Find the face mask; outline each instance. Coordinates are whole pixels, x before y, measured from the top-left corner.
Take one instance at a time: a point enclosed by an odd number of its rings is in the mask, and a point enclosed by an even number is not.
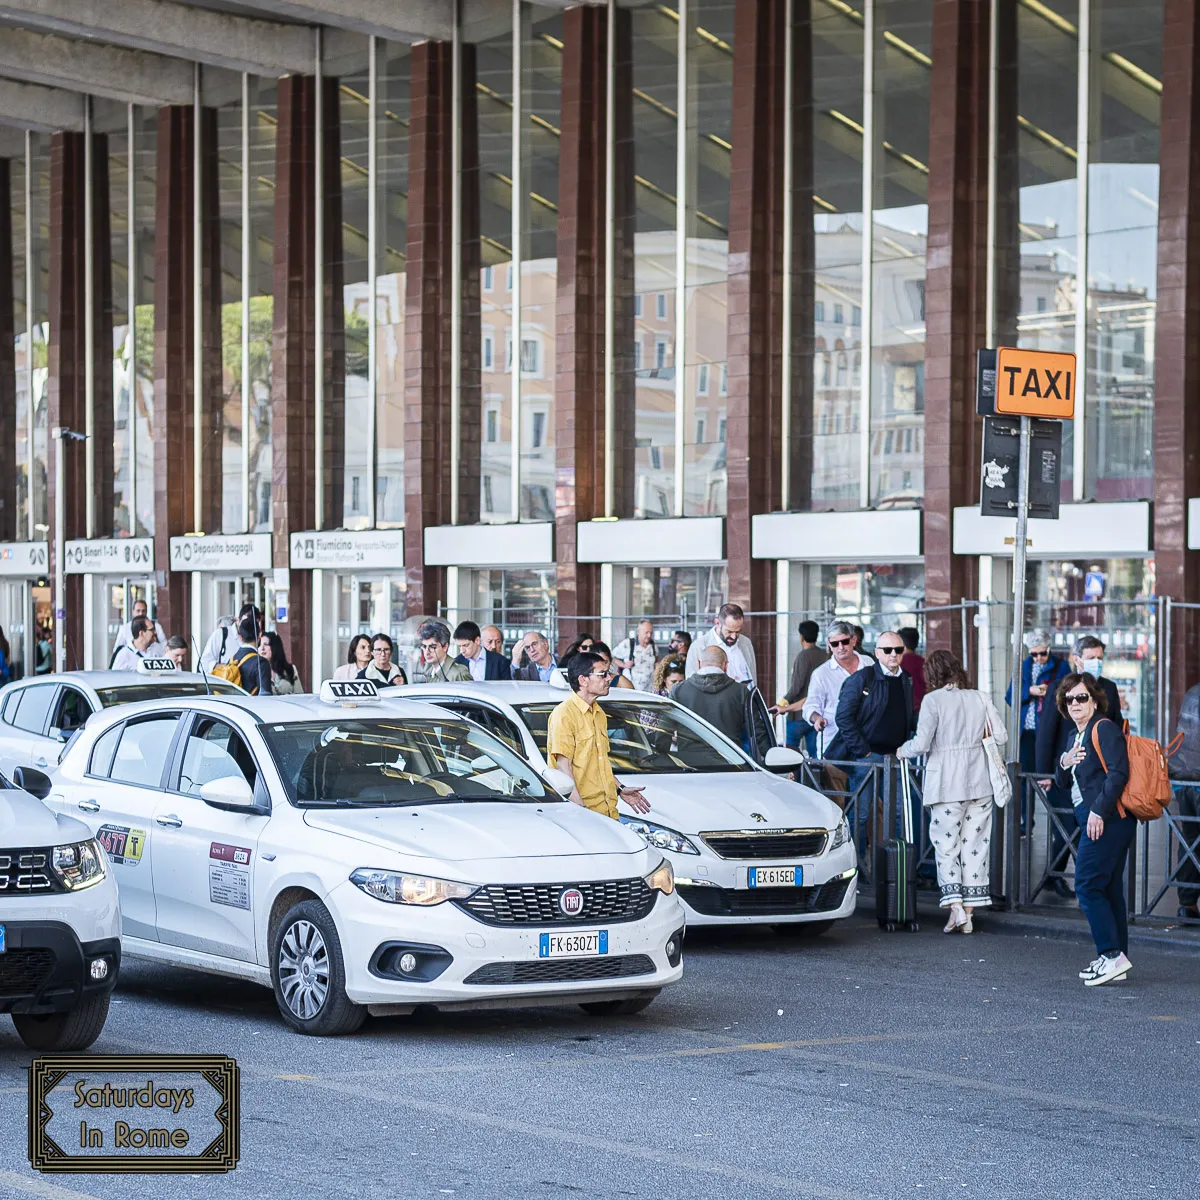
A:
[[[1103,659],[1093,658],[1086,660],[1082,660],[1081,664],[1083,673],[1087,674],[1093,677],[1098,677],[1102,674]]]

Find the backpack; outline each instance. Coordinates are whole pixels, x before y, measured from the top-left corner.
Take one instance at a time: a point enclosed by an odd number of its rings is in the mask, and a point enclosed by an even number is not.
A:
[[[247,647],[247,652],[238,657],[236,651],[228,663],[218,663],[210,670],[210,675],[222,679],[246,690],[252,691],[243,683],[241,665],[251,657],[259,658],[257,652]],[[254,688],[255,693],[258,688],[257,682]]]
[[[1167,760],[1177,750],[1183,735],[1177,735],[1165,750],[1158,742],[1151,738],[1129,735],[1126,721],[1124,732],[1129,762],[1129,777],[1118,803],[1118,811],[1122,817],[1132,816],[1142,821],[1159,820],[1170,801],[1172,793],[1168,772]],[[1098,723],[1093,727],[1092,742],[1104,770],[1109,771],[1098,741]]]

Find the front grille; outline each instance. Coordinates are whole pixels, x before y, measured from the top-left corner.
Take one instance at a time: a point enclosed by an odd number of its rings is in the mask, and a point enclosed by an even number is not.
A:
[[[824,829],[799,829],[766,832],[748,831],[728,831],[704,833],[701,838],[713,852],[721,858],[755,860],[809,858],[822,854],[828,835]]]
[[[45,848],[20,848],[0,851],[0,893],[3,897],[55,893],[65,890],[59,883],[49,867],[49,851]]]
[[[19,997],[36,993],[52,971],[56,961],[55,952],[46,948],[14,948],[0,955],[0,996]]]
[[[789,915],[835,911],[842,905],[850,880],[833,880],[814,887],[770,887],[745,890],[677,885],[678,895],[699,914],[711,916]]]
[[[465,911],[486,924],[510,926],[589,924],[597,921],[620,922],[637,920],[646,916],[654,904],[654,891],[639,877],[628,879],[586,882],[528,885],[486,885],[466,900],[455,902]],[[564,891],[575,887],[584,897],[583,910],[569,916],[559,907],[559,898]]]
[[[604,980],[623,978],[653,973],[655,968],[650,956],[632,955],[586,959],[501,962],[491,963],[479,968],[464,980],[465,985],[486,985],[529,984]]]

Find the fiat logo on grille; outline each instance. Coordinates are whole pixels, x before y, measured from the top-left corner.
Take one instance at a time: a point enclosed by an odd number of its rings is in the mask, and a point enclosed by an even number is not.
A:
[[[577,916],[582,912],[584,905],[584,897],[581,891],[575,888],[567,888],[560,894],[558,904],[563,914],[567,916]]]

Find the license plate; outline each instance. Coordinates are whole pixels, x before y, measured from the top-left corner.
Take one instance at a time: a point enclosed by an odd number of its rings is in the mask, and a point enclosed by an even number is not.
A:
[[[608,930],[586,930],[560,933],[541,933],[539,939],[539,958],[572,958],[604,956],[608,954]]]
[[[748,869],[748,888],[778,886],[803,886],[803,867],[787,866],[789,867],[752,867]]]
[[[0,925],[0,953],[5,953],[7,948],[6,943],[6,929],[4,925]]]

